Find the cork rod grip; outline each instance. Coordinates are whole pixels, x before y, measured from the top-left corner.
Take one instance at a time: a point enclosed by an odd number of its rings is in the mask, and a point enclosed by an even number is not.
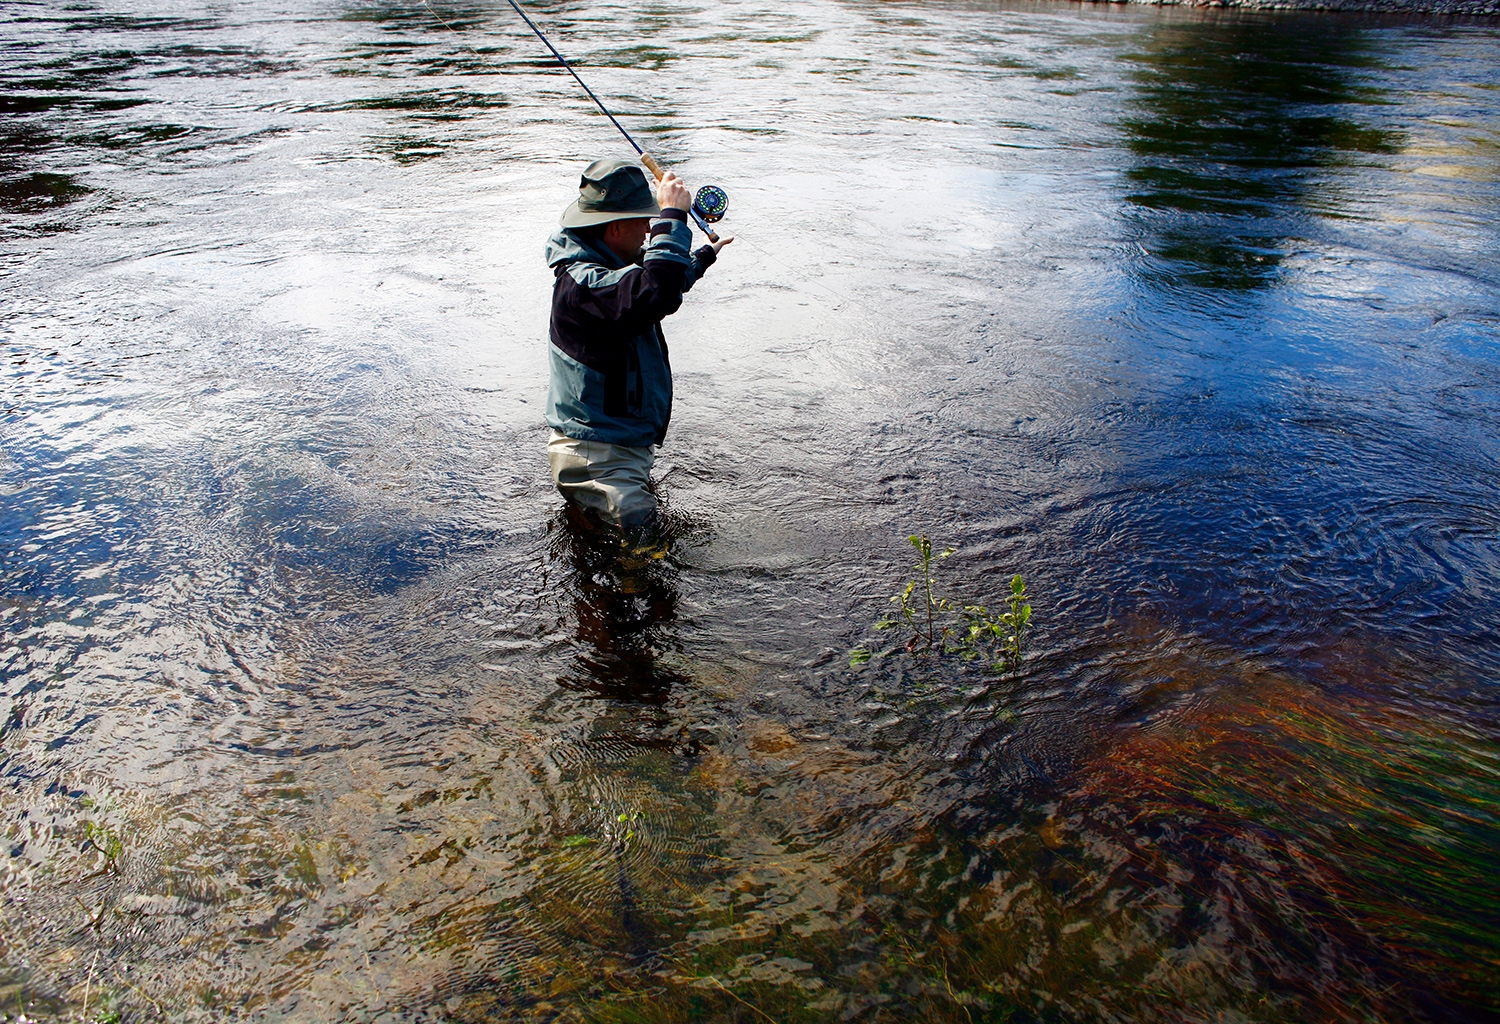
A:
[[[711,242],[719,242],[719,236],[701,216],[695,210],[690,208],[689,214]],[[666,172],[649,153],[641,152],[641,161],[659,182]]]

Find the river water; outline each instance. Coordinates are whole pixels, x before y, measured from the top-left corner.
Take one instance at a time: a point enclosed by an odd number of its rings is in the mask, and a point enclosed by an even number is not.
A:
[[[677,412],[657,469],[671,541],[665,553],[617,552],[564,516],[542,457],[549,275],[540,252],[585,163],[624,145],[503,3],[13,2],[0,9],[1,671],[5,689],[0,1014],[138,1020],[1466,1021],[1500,1014],[1500,218],[1500,26],[1492,21],[930,2],[535,3],[530,11],[649,148],[693,183],[722,184],[736,241],[666,325],[677,377]],[[940,595],[997,609],[1020,572],[1035,610],[1020,667],[1002,672],[874,628],[913,573],[912,533],[957,550],[934,569]]]

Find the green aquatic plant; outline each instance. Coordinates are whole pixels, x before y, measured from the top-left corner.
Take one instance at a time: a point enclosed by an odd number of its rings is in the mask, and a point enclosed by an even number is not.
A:
[[[931,539],[925,533],[907,538],[918,553],[913,576],[891,600],[899,609],[874,624],[877,631],[911,632],[904,643],[879,653],[884,656],[900,649],[958,655],[969,661],[986,655],[993,671],[1013,670],[1020,665],[1033,611],[1022,575],[1013,575],[1004,609],[993,613],[983,604],[958,602],[937,592],[934,565],[957,551],[953,546],[934,553]],[[850,667],[860,667],[878,655],[869,648],[861,645],[850,651]]]
[[[618,844],[622,852],[628,852],[631,842],[636,836],[636,832],[632,825],[643,817],[642,811],[632,811],[619,813],[616,819],[618,824],[624,827],[625,831],[618,839]]]
[[[914,567],[918,575],[907,583],[904,589],[890,599],[899,605],[900,618],[886,617],[876,624],[876,629],[889,629],[903,624],[911,629],[913,634],[906,646],[909,651],[921,646],[931,649],[936,646],[940,638],[945,639],[949,632],[947,625],[938,630],[937,617],[951,610],[952,602],[934,595],[933,562],[950,557],[957,550],[950,546],[934,556],[930,538],[926,534],[909,536],[908,541],[917,549],[919,557]],[[912,596],[919,591],[921,595],[920,608]]]
[[[1010,632],[1002,638],[1003,649],[1012,660],[1013,664],[1020,664],[1025,634],[1029,626],[1032,610],[1025,587],[1024,580],[1020,574],[1015,574],[1011,581],[1010,611],[1001,615],[1001,619]]]
[[[637,835],[634,824],[644,817],[643,811],[631,810],[614,815],[613,822],[606,826],[607,838],[611,847],[621,852],[628,852],[631,844]],[[565,837],[559,842],[563,850],[575,850],[595,845],[600,839],[580,832]]]
[[[118,858],[123,854],[124,847],[123,841],[106,827],[91,821],[85,821],[85,845],[91,846],[105,857],[105,862],[99,873],[115,871]]]
[[[84,823],[84,840],[79,849],[91,847],[104,857],[104,864],[92,877],[113,872],[117,869],[115,864],[124,851],[124,841],[105,824],[88,818]],[[111,815],[119,810],[118,802],[107,792],[97,797],[83,796],[78,803],[81,808],[104,815]]]
[[[1022,659],[1024,643],[1032,612],[1023,577],[1016,573],[1010,583],[1011,593],[1007,600],[1008,610],[993,615],[986,607],[979,605],[966,605],[963,610],[964,628],[960,633],[956,649],[971,659],[987,649],[994,659],[993,666],[998,670],[1018,667]]]

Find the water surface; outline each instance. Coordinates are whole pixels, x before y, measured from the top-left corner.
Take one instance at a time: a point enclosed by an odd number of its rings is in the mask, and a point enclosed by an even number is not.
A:
[[[0,1014],[187,1020],[1488,1020],[1500,1011],[1499,857],[1500,341],[1500,30],[1489,21],[950,3],[536,4],[533,13],[644,142],[691,181],[725,186],[737,241],[668,323],[679,401],[657,468],[672,539],[666,558],[619,557],[564,516],[542,457],[548,276],[540,251],[584,164],[623,145],[504,4],[203,4],[11,3],[0,16],[0,330],[7,358],[0,409],[4,862]],[[939,569],[944,594],[995,606],[1018,571],[1034,596],[1035,628],[1020,671],[911,652],[872,627],[910,576],[913,532],[958,549]]]

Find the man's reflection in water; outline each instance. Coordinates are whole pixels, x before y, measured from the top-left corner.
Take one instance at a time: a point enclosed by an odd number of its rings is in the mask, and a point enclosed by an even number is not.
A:
[[[569,504],[553,519],[551,558],[562,570],[558,581],[571,600],[578,641],[574,665],[557,680],[560,687],[607,706],[595,708],[587,735],[576,739],[564,760],[570,767],[559,778],[564,806],[601,807],[604,821],[626,822],[653,805],[662,770],[698,753],[696,742],[688,738],[671,690],[689,679],[659,663],[662,653],[671,654],[670,630],[677,614],[676,568],[665,558],[674,531],[661,522],[646,539],[626,538]],[[588,902],[595,921],[603,925],[618,913],[618,938],[612,939],[634,958],[647,958],[667,924],[653,908],[660,897],[631,872],[624,842],[616,836],[610,847],[614,870],[593,877],[610,887],[593,889]]]
[[[660,705],[666,700],[673,685],[687,681],[682,675],[658,663],[659,651],[664,648],[666,628],[675,620],[678,596],[675,585],[676,570],[665,557],[672,531],[666,526],[644,541],[628,541],[611,532],[569,503],[558,514],[553,527],[553,560],[569,566],[563,585],[572,598],[580,652],[573,672],[559,678],[559,685],[607,699]]]

